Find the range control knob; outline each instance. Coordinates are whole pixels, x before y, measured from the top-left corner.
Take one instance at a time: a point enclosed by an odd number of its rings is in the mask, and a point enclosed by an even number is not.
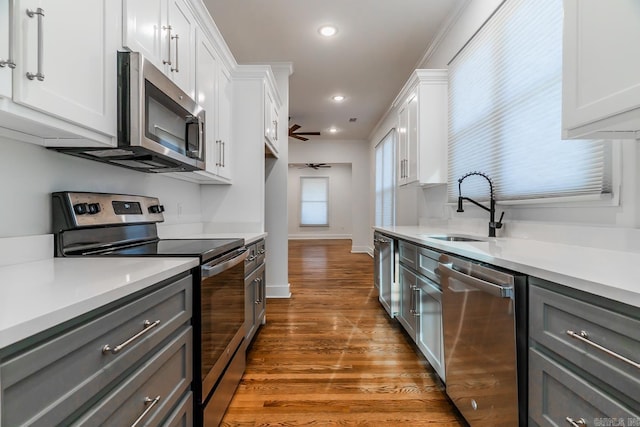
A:
[[[79,203],[74,205],[73,204],[73,209],[76,214],[79,215],[83,215],[88,213],[88,204],[86,203]]]
[[[99,213],[101,210],[100,204],[98,203],[91,203],[89,204],[88,205],[88,213],[92,215],[95,214]]]
[[[153,205],[148,208],[148,209],[150,213],[155,214],[161,213],[165,211],[164,206],[162,205]]]

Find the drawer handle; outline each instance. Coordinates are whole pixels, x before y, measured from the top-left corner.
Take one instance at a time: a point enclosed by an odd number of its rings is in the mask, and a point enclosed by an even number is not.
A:
[[[116,354],[118,353],[127,346],[160,324],[160,320],[156,320],[156,321],[152,323],[148,320],[145,320],[143,324],[144,325],[143,330],[134,335],[124,342],[119,345],[112,348],[107,343],[102,349],[103,354],[109,353]]]
[[[582,418],[580,418],[576,420],[570,417],[566,417],[566,421],[573,427],[576,427],[587,426],[587,425],[586,421]]]
[[[579,334],[571,330],[567,330],[566,333],[573,338],[577,339],[601,351],[638,369],[640,369],[640,363],[635,362],[621,355],[598,344],[590,340],[586,331],[582,330]]]
[[[138,425],[160,400],[160,396],[156,396],[154,399],[148,398],[150,397],[145,397],[144,401],[144,405],[148,407],[144,410],[144,411],[134,422],[131,426],[131,427],[135,427]]]

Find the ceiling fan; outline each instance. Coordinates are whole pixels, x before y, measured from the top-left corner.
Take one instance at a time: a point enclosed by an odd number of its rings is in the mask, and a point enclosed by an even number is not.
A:
[[[297,124],[293,124],[289,129],[288,134],[289,137],[292,137],[298,139],[302,141],[306,141],[310,138],[307,138],[301,135],[317,136],[321,135],[320,132],[296,132],[297,130],[301,128],[301,126]]]
[[[325,163],[307,163],[301,168],[312,168],[316,170],[317,170],[320,168],[329,168],[332,166]]]

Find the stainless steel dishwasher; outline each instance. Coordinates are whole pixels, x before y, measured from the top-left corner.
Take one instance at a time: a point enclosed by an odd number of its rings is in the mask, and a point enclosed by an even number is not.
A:
[[[441,255],[438,268],[443,292],[443,321],[445,356],[445,370],[447,374],[446,391],[461,413],[472,427],[485,426],[525,427],[527,423],[527,292],[525,276],[448,255]]]
[[[379,292],[379,301],[392,319],[398,311],[398,300],[399,296],[398,281],[396,278],[396,263],[394,245],[393,239],[378,232],[374,232],[374,284]]]

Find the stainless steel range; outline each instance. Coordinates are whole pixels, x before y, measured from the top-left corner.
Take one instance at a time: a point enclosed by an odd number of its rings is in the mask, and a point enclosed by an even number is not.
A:
[[[195,399],[194,414],[195,425],[215,426],[219,424],[245,369],[245,354],[241,346],[244,335],[244,261],[248,254],[242,239],[158,239],[156,223],[163,221],[163,207],[157,198],[131,195],[73,192],[59,192],[52,195],[52,209],[56,256],[65,257],[78,256],[145,257],[198,257],[201,265],[192,271],[193,278],[194,379],[193,390]]]

